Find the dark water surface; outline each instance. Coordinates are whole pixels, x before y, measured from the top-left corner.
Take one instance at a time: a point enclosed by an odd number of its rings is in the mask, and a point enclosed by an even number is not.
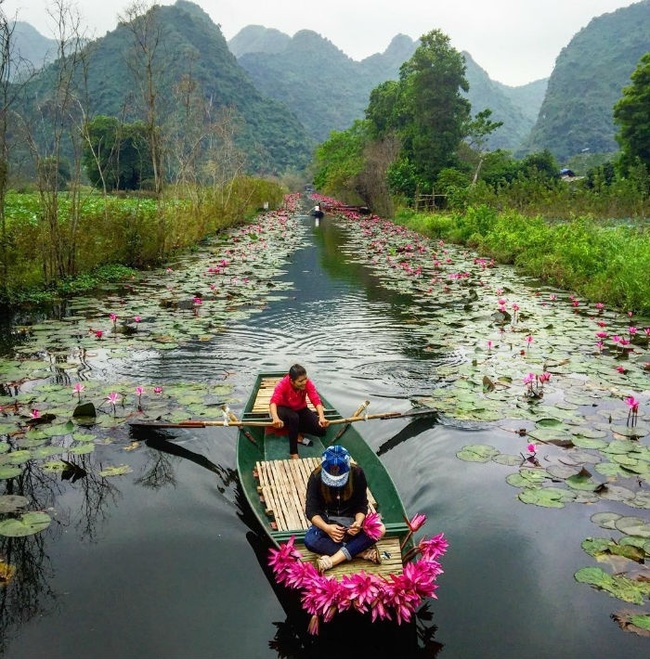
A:
[[[5,557],[21,567],[21,585],[1,592],[6,658],[252,658],[322,655],[318,644],[300,655],[273,640],[292,623],[266,577],[256,553],[258,539],[243,508],[235,474],[235,429],[178,431],[174,444],[184,457],[144,446],[128,453],[119,445],[98,446],[92,460],[131,464],[134,473],[115,479],[83,479],[72,485],[53,480],[43,486],[51,495],[39,504],[57,509],[56,522],[46,531],[26,540],[22,556]],[[467,443],[488,443],[512,453],[513,433],[453,422],[405,418],[357,423],[361,433],[383,458],[409,511],[427,514],[427,536],[443,531],[450,543],[439,582],[439,599],[430,602],[431,621],[424,624],[440,647],[437,656],[447,659],[500,658],[628,658],[650,656],[650,641],[622,632],[609,616],[624,604],[573,580],[574,571],[592,563],[579,544],[598,530],[588,518],[598,508],[575,504],[556,511],[525,505],[517,500],[517,490],[506,483],[507,466],[462,462],[455,453]],[[326,219],[318,226],[303,218],[311,244],[294,255],[283,277],[296,283],[288,298],[241,322],[232,322],[224,333],[207,342],[196,341],[155,358],[126,359],[106,367],[105,378],[136,377],[143,382],[203,381],[223,373],[243,406],[257,372],[301,362],[331,403],[347,416],[365,399],[371,400],[370,412],[410,409],[410,398],[430,393],[437,367],[463,359],[456,350],[434,354],[422,352],[416,328],[402,316],[408,301],[384,289],[358,264],[347,263],[340,249],[345,234]],[[373,630],[361,629],[339,646],[338,656],[379,656],[397,656],[394,650],[367,652]],[[436,656],[433,645],[425,652],[404,651],[400,656]]]

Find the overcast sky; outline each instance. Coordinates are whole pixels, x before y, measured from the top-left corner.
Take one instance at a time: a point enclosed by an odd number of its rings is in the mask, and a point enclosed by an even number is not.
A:
[[[311,29],[328,39],[349,56],[358,60],[385,49],[396,34],[405,34],[415,39],[434,29],[440,29],[450,37],[452,46],[461,51],[467,51],[492,79],[510,85],[521,85],[550,75],[556,58],[572,37],[595,17],[635,3],[629,0],[492,0],[486,3],[478,0],[321,0],[315,3],[311,0],[193,0],[220,26],[226,39],[230,39],[248,24],[278,29],[291,36],[301,29]],[[118,14],[131,4],[131,0],[58,0],[63,4],[77,7],[88,36],[97,38],[116,27]],[[53,37],[53,22],[49,14],[56,5],[52,0],[0,0],[7,16],[29,23],[45,36]],[[174,4],[175,0],[159,0],[158,4]]]

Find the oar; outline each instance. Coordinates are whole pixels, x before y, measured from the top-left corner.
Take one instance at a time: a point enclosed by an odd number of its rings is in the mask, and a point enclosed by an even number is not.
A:
[[[223,412],[228,415],[229,421],[231,423],[240,423],[238,418],[226,404],[222,408]],[[244,428],[240,431],[245,435],[247,439],[253,443],[254,445],[259,446],[256,440],[249,431]]]
[[[331,420],[330,425],[353,423],[359,421],[363,421],[377,419],[393,419],[407,417],[429,415],[437,414],[437,410],[430,408],[425,410],[415,410],[407,412],[390,412],[373,414],[361,416],[354,416],[346,418]]]
[[[128,423],[132,427],[173,428],[200,428],[216,426],[217,427],[240,427],[244,426],[257,427],[268,427],[272,425],[267,422],[256,422],[230,421],[190,420],[174,423],[162,421],[136,421]]]
[[[222,421],[200,420],[188,420],[186,421],[174,423],[162,421],[138,421],[130,422],[129,426],[136,427],[169,428],[192,428],[217,427],[273,427],[272,423],[268,421]],[[362,416],[357,415],[345,418],[331,420],[329,425],[334,425],[345,424],[376,419],[393,419],[405,417],[428,415],[438,414],[434,408],[423,410],[417,410],[406,412],[392,412],[380,413]]]
[[[361,404],[353,414],[353,417],[359,417],[365,410],[369,406],[370,402],[368,399]],[[344,427],[339,430],[334,438],[333,443],[339,440],[343,434],[347,431],[351,424],[347,423]]]

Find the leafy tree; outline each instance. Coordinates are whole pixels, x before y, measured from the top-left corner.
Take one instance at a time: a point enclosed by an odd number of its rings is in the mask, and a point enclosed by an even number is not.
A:
[[[403,102],[410,121],[403,131],[403,146],[419,177],[428,182],[429,189],[441,170],[456,164],[456,151],[464,135],[464,129],[470,117],[471,104],[460,92],[467,92],[469,88],[465,75],[465,63],[462,54],[450,46],[450,38],[438,30],[434,30],[420,37],[420,44],[412,58],[403,64],[400,70],[400,83],[403,89]]]
[[[477,182],[482,165],[486,155],[485,150],[489,136],[496,130],[503,125],[502,121],[491,121],[492,109],[485,109],[476,115],[474,119],[468,122],[465,130],[466,134],[466,140],[469,145],[477,154],[477,162],[472,182],[473,185]]]
[[[152,162],[149,147],[147,128],[143,122],[135,122],[131,124],[123,124],[115,118],[100,115],[89,122],[86,127],[87,142],[84,146],[83,161],[87,176],[92,184],[107,191],[122,190],[135,190],[147,187],[147,183],[154,180]]]
[[[622,163],[627,167],[636,160],[643,164],[650,170],[650,51],[642,56],[636,69],[631,76],[632,84],[623,89],[623,97],[614,105],[614,119],[620,128],[617,138],[622,150]]]
[[[314,183],[318,189],[333,195],[340,194],[344,191],[353,191],[356,186],[356,178],[364,167],[364,149],[369,140],[368,135],[368,123],[358,120],[346,131],[332,131],[329,139],[317,147],[315,154],[315,168]]]

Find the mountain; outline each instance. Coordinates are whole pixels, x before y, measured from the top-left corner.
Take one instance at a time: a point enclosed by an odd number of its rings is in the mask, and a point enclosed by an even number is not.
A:
[[[311,30],[301,30],[294,35],[280,52],[244,52],[237,58],[239,63],[247,72],[261,93],[285,104],[292,109],[314,139],[319,142],[327,139],[332,130],[343,130],[349,128],[355,119],[363,118],[370,91],[374,85],[358,63],[348,57],[330,41]],[[267,44],[267,40],[262,38],[261,43]]]
[[[549,149],[561,162],[580,152],[607,153],[618,149],[615,139],[617,128],[613,122],[612,107],[621,97],[623,87],[630,84],[630,78],[642,55],[650,50],[650,0],[646,0],[595,18],[573,38],[558,56],[537,121],[525,146],[527,153]]]
[[[278,173],[290,169],[300,170],[309,162],[314,143],[294,114],[284,105],[266,97],[256,88],[229,49],[220,29],[198,5],[184,0],[178,0],[174,6],[157,6],[149,11],[156,11],[156,24],[161,32],[158,48],[155,52],[153,68],[160,72],[157,77],[159,111],[162,116],[179,121],[184,110],[179,90],[191,83],[203,100],[212,104],[212,118],[229,108],[235,108],[242,121],[242,131],[237,141],[249,156],[249,170],[261,173]],[[144,117],[138,80],[132,74],[128,61],[133,49],[133,36],[128,24],[120,23],[116,29],[87,46],[87,97],[90,101],[90,116],[100,114],[122,118],[130,122]],[[59,62],[45,68],[27,87],[26,93],[36,102],[53,89]]]
[[[312,31],[304,30],[297,33],[292,38],[277,31],[256,26],[248,26],[229,41],[229,46],[261,92],[288,105],[296,114],[315,140],[321,142],[328,138],[332,130],[346,130],[357,119],[363,119],[371,90],[386,80],[397,79],[401,65],[410,59],[419,43],[405,35],[396,35],[384,52],[375,54],[358,62],[351,59],[328,40]],[[515,89],[490,80],[488,74],[476,64],[468,53],[463,53],[467,67],[467,78],[470,85],[468,96],[475,113],[486,108],[493,109],[493,119],[505,122],[488,141],[489,148],[513,150],[519,147],[530,132],[542,101],[545,80],[531,84],[527,92],[517,95]]]
[[[55,59],[57,54],[57,42],[42,35],[32,26],[25,22],[17,21],[12,25],[13,29],[10,42],[15,46],[12,50],[12,58],[14,62],[14,73],[19,76],[26,68],[37,70]]]
[[[239,33],[228,42],[229,50],[237,57],[252,52],[266,53],[273,54],[281,52],[286,48],[291,40],[289,36],[276,29],[268,28],[257,25],[249,25],[241,30]]]
[[[490,150],[501,149],[513,151],[520,147],[529,134],[536,118],[537,113],[542,102],[546,81],[542,80],[525,86],[528,91],[519,93],[513,88],[491,80],[488,74],[474,61],[469,53],[463,52],[466,65],[466,75],[469,85],[469,91],[466,95],[472,106],[473,115],[487,108],[492,110],[492,120],[504,122],[489,138],[487,145]]]

